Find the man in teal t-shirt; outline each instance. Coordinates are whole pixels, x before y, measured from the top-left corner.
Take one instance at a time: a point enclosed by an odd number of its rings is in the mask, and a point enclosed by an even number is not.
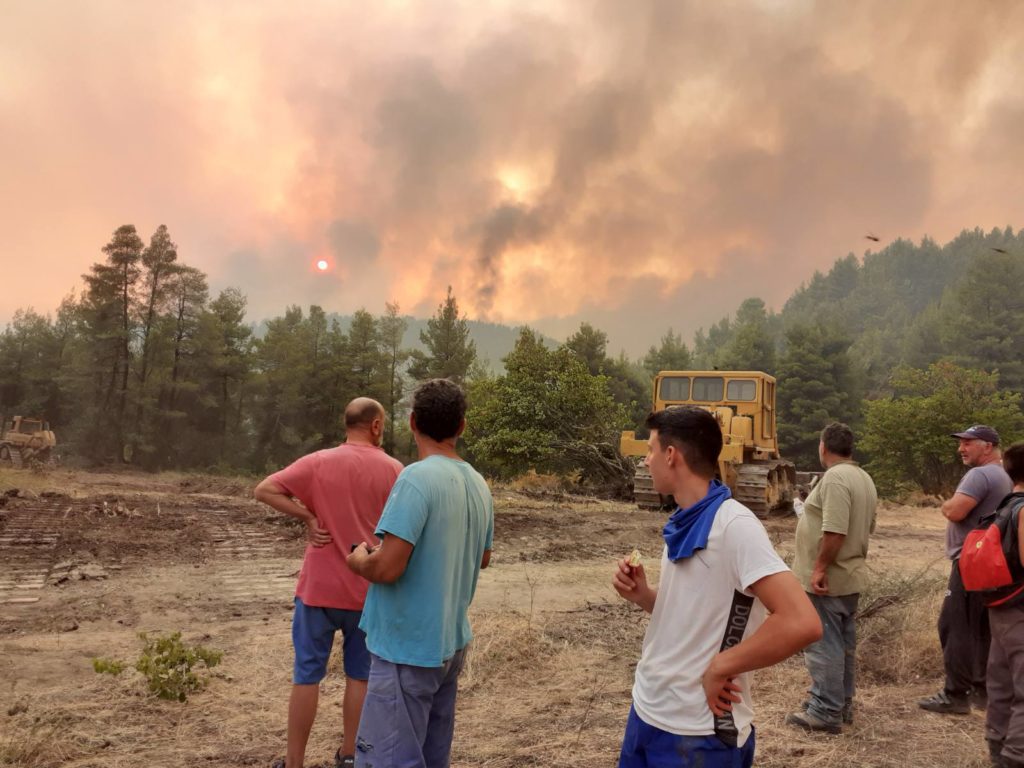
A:
[[[364,542],[355,547],[347,561],[350,568],[371,582],[360,625],[365,632],[372,659],[367,693],[356,745],[356,768],[420,768],[447,768],[453,732],[457,681],[472,634],[467,613],[474,595],[480,570],[489,564],[494,522],[492,496],[483,478],[456,453],[456,442],[465,426],[466,399],[461,389],[449,380],[435,379],[422,384],[414,394],[410,422],[421,460],[402,471],[391,493],[375,533],[383,542],[372,552]]]

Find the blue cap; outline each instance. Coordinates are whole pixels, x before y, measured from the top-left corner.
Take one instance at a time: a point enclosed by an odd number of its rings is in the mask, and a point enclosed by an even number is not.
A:
[[[978,439],[995,445],[999,444],[1000,440],[998,432],[992,427],[985,425],[974,425],[962,432],[958,433],[951,433],[951,437],[962,439]]]

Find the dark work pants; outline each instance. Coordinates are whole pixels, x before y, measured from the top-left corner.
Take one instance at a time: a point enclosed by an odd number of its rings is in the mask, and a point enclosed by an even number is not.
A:
[[[959,572],[958,561],[954,559],[949,577],[947,593],[939,615],[938,628],[945,669],[945,691],[952,698],[965,699],[972,690],[984,692],[986,688],[986,672],[990,642],[990,635],[988,611],[978,593],[972,593],[965,590]]]
[[[1024,606],[1002,609],[992,609],[990,615],[992,635],[992,643],[988,669],[988,703],[986,722],[986,738],[1001,747],[1003,757],[1012,760],[1017,764],[1024,764]]]

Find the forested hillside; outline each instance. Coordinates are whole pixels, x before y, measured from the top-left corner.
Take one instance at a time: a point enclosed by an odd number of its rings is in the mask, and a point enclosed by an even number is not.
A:
[[[83,288],[49,315],[21,309],[0,336],[0,415],[38,414],[50,419],[66,458],[88,463],[126,462],[141,467],[266,471],[342,438],[338,415],[349,398],[363,393],[380,399],[392,416],[386,446],[402,458],[412,456],[403,400],[415,382],[436,375],[449,376],[470,386],[473,412],[466,445],[473,458],[491,474],[510,475],[532,468],[606,480],[614,468],[617,430],[637,425],[650,406],[650,377],[661,368],[762,369],[779,377],[780,438],[784,454],[804,466],[815,466],[818,431],[831,419],[847,420],[861,433],[880,473],[886,451],[877,430],[896,431],[919,410],[942,411],[937,436],[983,412],[1012,438],[1024,435],[1019,406],[1024,370],[1024,237],[1009,230],[965,231],[948,243],[896,241],[860,259],[851,254],[805,281],[778,312],[769,312],[761,298],[750,297],[729,317],[696,332],[691,345],[677,329],[656,329],[643,360],[608,357],[606,334],[586,323],[561,345],[530,330],[468,321],[449,288],[431,319],[415,321],[390,304],[384,314],[332,315],[319,306],[285,308],[282,315],[257,323],[246,316],[246,297],[231,287],[211,296],[205,274],[183,263],[165,226],[146,242],[127,224],[102,249],[106,259],[87,267]],[[939,440],[931,453],[901,471],[923,487],[952,463]],[[898,419],[887,407],[908,407]]]
[[[816,433],[827,420],[837,418],[862,427],[867,403],[897,394],[892,375],[901,365],[920,370],[943,360],[961,368],[997,374],[998,389],[1020,392],[1024,384],[1024,299],[1019,288],[1024,278],[1024,234],[1007,229],[985,233],[979,230],[965,231],[942,247],[927,238],[918,245],[901,239],[860,259],[853,255],[837,260],[828,274],[816,273],[791,296],[779,313],[769,313],[758,298],[747,299],[734,315],[695,335],[694,356],[697,365],[722,368],[747,367],[773,372],[779,379],[780,434],[784,452],[804,465],[816,462]]]
[[[514,348],[518,334],[518,329],[510,326],[467,318],[466,322],[470,337],[476,346],[478,360],[484,369],[500,373],[504,370],[504,359]],[[411,350],[425,350],[425,346],[420,337],[421,333],[427,330],[428,320],[403,314],[402,318],[407,324],[401,343],[402,347]],[[353,321],[353,316],[327,313],[326,318],[328,323],[333,324],[336,320],[341,331],[347,333]],[[255,335],[261,339],[266,332],[267,320],[258,324],[255,329]],[[558,341],[546,336],[542,339],[549,347],[558,347]]]

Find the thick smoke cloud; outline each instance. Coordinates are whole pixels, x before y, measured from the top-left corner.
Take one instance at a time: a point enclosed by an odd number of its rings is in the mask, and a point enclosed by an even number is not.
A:
[[[314,299],[331,311],[382,310],[387,299],[421,315],[432,312],[449,284],[470,316],[569,332],[584,318],[611,332],[613,345],[637,354],[671,326],[687,335],[757,294],[776,307],[812,272],[865,245],[864,235],[948,238],[964,226],[1019,226],[1024,99],[1015,84],[1024,69],[1024,6],[1011,2],[813,3],[805,0],[693,3],[670,0],[478,5],[448,1],[366,5],[307,4],[300,15],[283,4],[188,4],[158,19],[129,5],[18,7],[0,45],[0,134],[14,168],[0,188],[20,202],[0,218],[0,253],[4,259],[44,252],[67,289],[119,223],[135,222],[143,231],[167,223],[185,259],[249,294],[251,314],[260,317]],[[59,292],[29,294],[40,309],[55,305]],[[309,264],[324,256],[333,266],[327,275],[316,274]]]

